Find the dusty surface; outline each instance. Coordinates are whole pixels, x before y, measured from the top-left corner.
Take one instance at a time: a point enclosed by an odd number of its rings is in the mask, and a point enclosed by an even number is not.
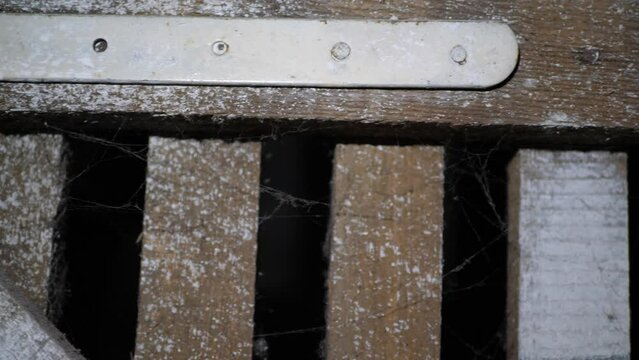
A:
[[[54,360],[80,359],[82,358],[65,339],[62,334],[44,319],[41,310],[34,305],[29,303],[11,283],[12,281],[0,272],[0,359],[31,359]]]
[[[209,87],[66,84],[0,84],[0,112],[18,119],[9,125],[16,128],[34,112],[136,113],[153,115],[152,121],[140,123],[141,127],[153,129],[168,116],[181,114],[170,120],[178,128],[197,121],[204,125],[220,125],[219,121],[234,123],[240,118],[263,119],[309,120],[308,126],[322,126],[323,122],[332,120],[356,123],[475,125],[516,125],[563,128],[603,127],[607,129],[637,131],[639,68],[634,64],[639,52],[639,2],[627,0],[601,0],[574,4],[559,0],[539,0],[522,2],[477,0],[424,2],[403,0],[391,2],[367,0],[341,1],[244,0],[203,2],[195,0],[137,1],[92,1],[66,0],[46,1],[10,0],[0,5],[2,12],[51,13],[189,15],[247,17],[357,18],[388,20],[490,20],[508,23],[517,34],[521,52],[517,72],[506,84],[491,91],[432,91],[355,89]],[[204,115],[195,120],[190,115]],[[129,119],[129,124],[141,119]]]
[[[216,140],[179,140],[151,137],[149,144],[142,263],[141,268],[136,359],[250,359],[252,352],[253,317],[260,160],[260,145],[256,143],[226,143]]]
[[[443,200],[443,149],[435,147],[413,147],[350,145],[337,145],[334,163],[328,287],[327,332],[327,359],[439,359],[440,345],[440,330]]]
[[[589,153],[521,150],[509,167],[510,232],[509,237],[509,334],[508,358],[529,360],[600,359],[630,359],[629,308],[628,218],[626,155],[619,153],[593,152]]]
[[[61,199],[65,176],[65,170],[63,152],[63,140],[61,136],[43,135],[11,136],[0,135],[0,267],[15,284],[26,293],[43,312],[47,305],[47,286],[54,234],[56,216]]]

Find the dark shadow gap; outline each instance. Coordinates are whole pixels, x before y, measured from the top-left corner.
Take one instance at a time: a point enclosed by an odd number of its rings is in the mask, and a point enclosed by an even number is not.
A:
[[[631,359],[636,359],[639,351],[634,345],[639,344],[639,323],[637,322],[639,315],[637,309],[633,309],[632,304],[637,304],[639,300],[639,290],[638,286],[639,280],[639,266],[638,262],[639,252],[639,216],[639,150],[633,150],[628,153],[628,174],[629,196],[629,236],[630,288],[630,311]]]
[[[260,216],[258,239],[254,342],[254,360],[308,359],[322,359],[321,348],[325,333],[325,284],[327,265],[323,252],[328,223],[333,144],[322,139],[299,136],[289,136],[276,140],[265,141],[262,145]]]
[[[255,141],[293,133],[316,137],[354,139],[360,141],[365,137],[370,138],[374,144],[393,139],[403,143],[408,142],[442,144],[452,141],[457,143],[462,141],[476,143],[495,142],[520,147],[535,147],[559,149],[624,149],[638,144],[639,132],[631,128],[604,128],[593,126],[558,126],[502,124],[498,125],[481,122],[473,125],[456,123],[449,119],[399,122],[395,121],[369,121],[365,118],[350,120],[310,119],[265,119],[252,117],[234,116],[219,117],[212,114],[190,114],[116,113],[101,112],[97,113],[75,112],[56,113],[52,112],[9,112],[3,114],[0,123],[0,132],[7,134],[48,133],[70,133],[97,132],[110,133],[117,130],[131,134],[152,134],[158,136],[181,138],[214,138],[239,139],[243,141]]]
[[[515,151],[499,149],[499,144],[470,145],[462,143],[454,143],[447,146],[445,159],[444,238],[444,251],[441,348],[441,359],[505,359],[505,336],[507,251],[506,212],[507,177],[506,168]]]
[[[52,284],[53,304],[57,304],[56,325],[81,352],[89,360],[131,359],[134,350],[137,313],[137,301],[140,259],[140,246],[138,238],[142,231],[147,137],[114,136],[107,138],[67,138],[69,158],[65,205],[60,228],[59,278]]]

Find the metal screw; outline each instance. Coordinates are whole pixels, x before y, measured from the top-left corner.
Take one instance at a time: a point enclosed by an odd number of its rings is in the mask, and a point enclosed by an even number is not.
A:
[[[100,53],[106,51],[108,44],[106,40],[101,38],[97,38],[93,43],[93,50],[98,53]]]
[[[467,57],[467,53],[465,49],[460,45],[454,46],[450,53],[450,56],[452,60],[460,65],[462,65],[466,63]]]
[[[333,59],[340,61],[344,60],[350,56],[351,50],[350,46],[346,43],[342,42],[338,42],[332,47],[331,52]]]
[[[222,41],[215,41],[212,45],[212,52],[216,55],[221,56],[219,55],[223,55],[228,52],[229,46],[226,42]]]

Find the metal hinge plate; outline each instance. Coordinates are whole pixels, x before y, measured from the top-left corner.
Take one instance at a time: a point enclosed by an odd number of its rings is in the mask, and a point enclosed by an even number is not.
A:
[[[257,19],[184,17],[58,15],[32,15],[0,14],[0,81],[183,84],[270,86],[445,88],[486,88],[501,83],[513,72],[518,59],[518,45],[514,34],[507,25],[493,22],[401,22],[345,20]]]

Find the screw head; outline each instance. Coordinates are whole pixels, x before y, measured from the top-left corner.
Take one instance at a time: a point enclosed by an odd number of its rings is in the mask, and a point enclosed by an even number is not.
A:
[[[457,46],[453,47],[450,53],[450,58],[455,62],[460,65],[462,65],[466,63],[467,57],[467,53],[465,49],[465,48],[460,45],[455,45]]]
[[[349,57],[351,52],[351,48],[350,47],[347,43],[343,42],[338,42],[332,47],[331,51],[331,55],[334,59],[338,61],[342,61]]]
[[[229,46],[226,42],[219,40],[221,41],[215,41],[211,46],[212,52],[216,55],[221,56],[219,55],[223,55],[228,52]]]
[[[106,51],[108,44],[106,40],[101,38],[97,38],[93,43],[93,50],[98,53],[100,53]]]

